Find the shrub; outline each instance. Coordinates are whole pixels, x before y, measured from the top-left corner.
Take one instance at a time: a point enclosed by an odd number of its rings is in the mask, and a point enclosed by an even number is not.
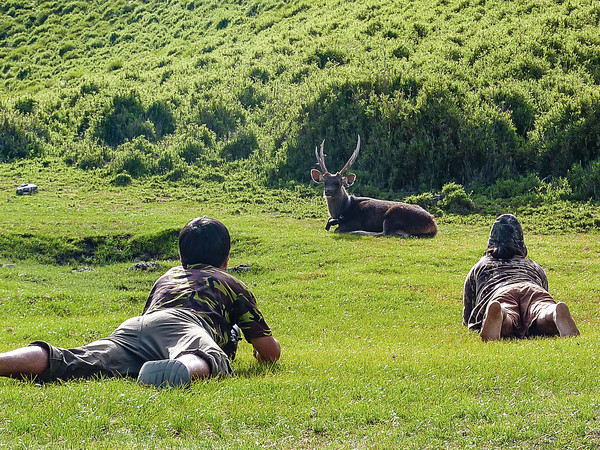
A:
[[[37,102],[32,98],[23,98],[16,101],[14,107],[15,110],[23,114],[30,114],[34,112],[34,109],[37,104]]]
[[[463,186],[452,182],[443,186],[441,193],[441,199],[438,205],[445,211],[460,214],[465,214],[471,212],[475,209],[475,205],[470,195],[466,193]]]
[[[236,160],[249,157],[254,150],[258,148],[258,143],[256,135],[251,131],[246,130],[239,133],[233,138],[226,142],[223,147],[221,152],[221,156],[228,161]]]
[[[524,138],[527,133],[533,129],[535,121],[535,108],[531,96],[515,87],[500,88],[494,93],[492,98],[501,110],[509,114],[518,134]]]
[[[124,172],[120,173],[119,173],[112,178],[111,183],[116,186],[121,187],[127,186],[127,185],[131,184],[132,180],[132,178],[128,173]]]
[[[264,67],[262,67],[258,66],[260,67],[255,67],[251,70],[249,75],[252,80],[256,82],[266,83],[270,80],[270,75],[269,70]]]
[[[310,64],[315,63],[320,69],[324,69],[327,63],[339,65],[342,65],[348,62],[348,58],[343,50],[335,48],[319,48],[311,55],[307,58],[306,62]]]
[[[122,68],[123,68],[123,61],[119,59],[117,59],[109,62],[107,69],[109,72],[118,70]]]
[[[215,133],[220,138],[225,138],[239,126],[245,124],[245,114],[239,109],[232,105],[219,100],[212,100],[211,102],[203,105],[199,108],[196,119],[196,123],[200,125],[204,125]]]
[[[116,151],[116,155],[112,162],[112,171],[116,173],[127,172],[131,177],[136,178],[141,177],[154,172],[154,159],[152,155],[153,149],[151,144],[143,138],[137,138],[118,147]]]
[[[563,175],[577,163],[590,163],[600,157],[600,99],[600,92],[584,92],[571,99],[563,99],[555,103],[550,111],[539,121],[534,139],[532,144],[540,148],[539,161],[539,169],[542,176],[552,175],[557,176]]]
[[[75,49],[76,48],[74,44],[70,42],[66,42],[60,47],[59,51],[59,55],[60,57],[64,57],[67,53]]]
[[[64,155],[64,159],[67,164],[75,165],[80,168],[86,170],[94,169],[103,167],[110,159],[111,154],[108,148],[96,142],[87,140],[83,140],[75,144],[69,146]]]
[[[537,192],[541,189],[543,183],[537,175],[530,175],[498,180],[490,186],[480,187],[480,191],[491,198],[501,198],[508,199],[514,197],[522,196]]]
[[[44,137],[46,136],[45,130],[39,128],[31,119],[27,120],[17,115],[12,115],[1,109],[0,110],[0,161],[8,161],[20,158],[26,158],[38,155],[42,153]]]
[[[259,107],[263,105],[267,98],[267,95],[263,91],[263,90],[253,84],[249,84],[242,88],[238,96],[238,98],[241,104],[246,108]]]
[[[573,190],[573,195],[576,200],[585,200],[589,199],[600,200],[600,160],[596,160],[588,164],[585,169],[580,163],[575,163],[569,171],[567,175],[567,179]]]
[[[147,117],[154,125],[154,129],[158,137],[162,137],[166,135],[171,134],[176,130],[176,120],[169,104],[165,101],[157,101],[151,104],[147,112]]]
[[[201,157],[206,150],[203,144],[200,142],[195,141],[191,139],[186,139],[186,142],[180,144],[177,150],[179,154],[189,165]]]
[[[152,124],[147,121],[146,114],[140,98],[138,94],[134,92],[115,96],[110,105],[105,111],[95,135],[109,146],[117,146],[136,137],[143,136],[151,139],[154,135],[154,130]]]
[[[424,193],[407,196],[403,201],[410,204],[416,204],[422,207],[431,213],[435,210],[439,209],[437,205],[439,197],[430,192],[424,192]]]

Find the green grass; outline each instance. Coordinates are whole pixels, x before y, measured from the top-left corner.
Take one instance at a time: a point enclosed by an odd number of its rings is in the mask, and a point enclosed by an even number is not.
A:
[[[594,1],[515,0],[321,1],[39,1],[7,0],[0,9],[0,352],[43,338],[59,346],[77,346],[108,334],[124,319],[140,313],[153,281],[176,261],[174,233],[192,217],[204,214],[221,218],[233,234],[231,265],[251,264],[252,270],[239,276],[250,285],[284,350],[281,362],[266,368],[255,363],[248,343],[240,344],[234,378],[195,383],[188,391],[157,391],[123,378],[44,384],[0,379],[0,448],[393,448],[597,448],[600,444],[599,343],[600,208],[587,199],[600,200],[598,6]],[[467,272],[482,254],[494,215],[512,211],[522,219],[531,256],[546,268],[554,297],[568,303],[583,335],[579,338],[508,341],[486,345],[461,325],[461,287]],[[435,210],[441,232],[433,239],[396,239],[342,236],[324,232],[327,214],[319,189],[307,185],[315,146],[325,138],[329,168],[339,170],[354,147],[357,132],[364,144],[356,164],[356,193],[400,200],[407,191]],[[22,182],[38,183],[39,195],[18,198],[14,189]],[[129,271],[136,258],[159,260],[156,271]],[[459,190],[437,202],[434,194],[451,186]]]
[[[322,199],[291,192],[256,192],[262,203],[236,203],[216,194],[213,202],[186,186],[155,189],[137,184],[121,189],[102,186],[102,178],[87,177],[86,189],[70,189],[66,181],[81,182],[78,171],[56,172],[36,197],[15,197],[9,189],[12,166],[3,166],[4,206],[11,212],[0,217],[2,229],[14,234],[20,225],[34,236],[50,240],[127,233],[135,237],[182,225],[191,217],[206,213],[224,220],[234,238],[230,265],[249,264],[253,270],[238,276],[250,286],[284,350],[281,361],[270,367],[261,366],[252,359],[250,345],[242,342],[234,365],[236,377],[195,383],[188,391],[146,389],[127,379],[75,381],[42,385],[8,379],[0,379],[0,441],[8,448],[22,447],[105,448],[316,448],[321,447],[346,448],[596,448],[600,442],[599,343],[600,237],[597,233],[538,232],[535,215],[523,216],[530,255],[547,269],[552,294],[569,305],[583,335],[574,339],[536,339],[485,344],[461,325],[462,285],[467,272],[483,253],[492,219],[488,216],[444,216],[439,219],[440,234],[433,239],[406,239],[341,236],[325,231],[326,208]],[[39,254],[21,260],[3,251],[0,263],[0,350],[5,351],[40,338],[61,346],[77,346],[108,334],[123,320],[140,312],[153,281],[176,260],[163,258],[157,271],[129,271],[133,261],[97,264],[92,260],[61,264],[40,262]]]

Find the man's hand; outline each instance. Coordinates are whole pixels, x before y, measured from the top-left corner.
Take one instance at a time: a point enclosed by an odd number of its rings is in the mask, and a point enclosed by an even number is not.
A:
[[[279,343],[276,339],[271,336],[265,336],[249,340],[254,348],[254,356],[258,361],[267,363],[276,361],[280,358],[281,352],[281,348]]]

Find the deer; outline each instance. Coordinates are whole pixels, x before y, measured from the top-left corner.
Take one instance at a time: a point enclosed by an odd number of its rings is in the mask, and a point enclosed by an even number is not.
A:
[[[433,215],[418,205],[349,195],[345,189],[354,184],[357,175],[348,172],[358,156],[360,148],[360,134],[358,140],[356,148],[349,159],[340,171],[334,174],[330,173],[325,164],[324,144],[325,140],[321,142],[320,151],[315,146],[315,153],[321,171],[313,168],[310,173],[313,181],[319,184],[324,184],[324,196],[330,216],[326,226],[327,231],[333,226],[338,225],[334,232],[376,236],[423,237],[433,237],[437,234],[438,228]]]

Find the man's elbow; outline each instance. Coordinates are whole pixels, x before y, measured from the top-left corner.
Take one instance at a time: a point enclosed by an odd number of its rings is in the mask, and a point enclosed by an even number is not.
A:
[[[269,336],[269,337],[258,338],[251,341],[254,347],[254,355],[260,362],[271,363],[276,361],[280,358],[281,354],[281,347],[278,341],[274,337]]]
[[[275,345],[261,353],[262,360],[265,362],[271,363],[275,362],[280,358],[281,354],[281,348],[279,342],[275,340]]]

